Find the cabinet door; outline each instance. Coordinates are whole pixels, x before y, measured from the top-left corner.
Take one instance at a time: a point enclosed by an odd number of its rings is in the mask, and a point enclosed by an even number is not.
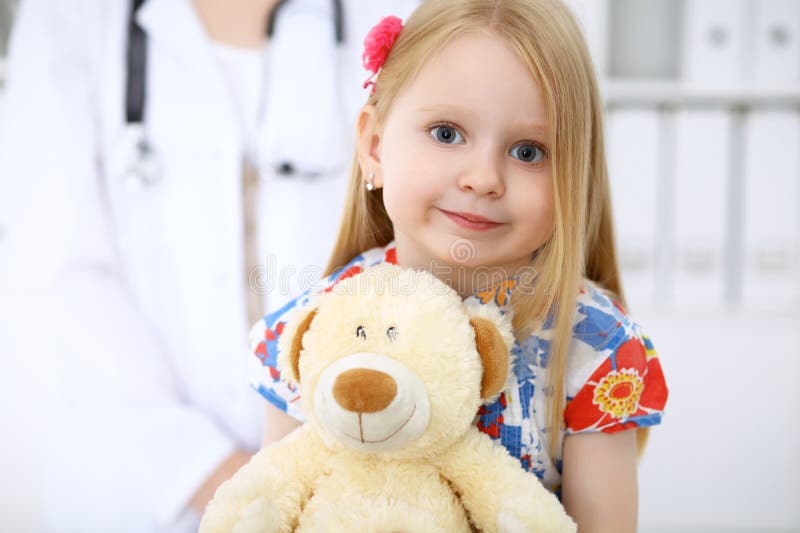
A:
[[[679,112],[677,118],[674,210],[675,245],[671,263],[675,280],[674,301],[677,309],[719,310],[724,303],[727,269],[726,261],[729,194],[729,135],[732,121],[728,112],[714,109],[692,109]]]
[[[798,302],[798,280],[800,276],[798,250],[800,239],[800,154],[797,149],[800,144],[800,114],[795,110],[766,109],[752,112],[746,119],[745,142],[744,226],[743,303],[748,310],[778,311],[792,309]]]
[[[609,113],[607,123],[609,171],[620,263],[627,299],[632,308],[649,307],[654,304],[655,288],[656,232],[658,196],[657,189],[659,138],[659,115],[655,110],[631,109],[620,109]]]
[[[777,82],[795,82],[800,81],[800,3],[796,0],[760,0],[756,5],[755,29],[754,36],[754,74],[756,82],[762,85],[768,86]]]
[[[745,0],[687,0],[684,19],[683,74],[684,80],[691,84],[703,86],[736,83],[743,79],[744,60],[747,50],[745,39],[747,8]]]

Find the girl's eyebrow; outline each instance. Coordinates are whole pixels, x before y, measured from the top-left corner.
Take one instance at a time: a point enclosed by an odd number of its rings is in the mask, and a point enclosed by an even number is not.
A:
[[[437,104],[419,107],[418,111],[424,113],[442,113],[460,116],[466,116],[472,119],[478,119],[478,114],[472,108],[450,104]],[[548,129],[548,125],[535,122],[521,122],[514,121],[514,127],[526,131],[530,132],[538,136],[546,136]]]
[[[523,123],[519,122],[515,123],[515,127],[518,127],[521,131],[530,132],[537,137],[546,137],[548,129],[546,126],[536,123]]]
[[[429,113],[447,113],[462,116],[467,116],[471,118],[476,118],[477,115],[471,108],[452,104],[439,104],[437,105],[429,105],[418,108],[418,112]]]

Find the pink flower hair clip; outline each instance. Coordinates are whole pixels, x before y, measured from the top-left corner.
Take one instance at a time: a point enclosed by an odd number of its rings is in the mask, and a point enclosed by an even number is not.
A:
[[[402,20],[395,16],[388,16],[382,18],[380,22],[373,27],[367,35],[364,41],[364,51],[362,55],[362,60],[364,68],[372,72],[372,75],[363,83],[362,87],[366,88],[372,85],[371,94],[374,94],[376,85],[374,79],[383,65],[390,51],[403,27]]]

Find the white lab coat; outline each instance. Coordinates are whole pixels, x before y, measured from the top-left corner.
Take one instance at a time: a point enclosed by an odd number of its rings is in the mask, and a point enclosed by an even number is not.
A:
[[[33,413],[40,494],[41,531],[152,531],[192,529],[197,518],[184,514],[186,502],[205,477],[235,448],[254,451],[259,443],[264,410],[262,400],[246,386],[247,331],[240,177],[243,139],[201,23],[189,0],[147,0],[137,15],[148,36],[147,131],[162,161],[163,181],[140,190],[130,190],[113,170],[119,165],[119,139],[124,121],[125,48],[129,3],[123,0],[23,0],[12,36],[0,142],[0,223],[4,228],[0,257],[6,333],[6,362],[31,396],[20,402]],[[301,169],[323,172],[317,180],[263,174],[259,205],[259,257],[274,268],[324,266],[338,227],[352,145],[354,117],[367,96],[360,83],[369,75],[360,65],[361,44],[366,31],[385,14],[408,15],[415,1],[344,1],[345,47],[335,48],[330,3],[324,0],[291,0],[279,13],[273,42],[268,49],[265,119],[259,131],[264,167],[286,161]],[[295,273],[281,293],[267,295],[266,308],[274,308],[302,288]]]

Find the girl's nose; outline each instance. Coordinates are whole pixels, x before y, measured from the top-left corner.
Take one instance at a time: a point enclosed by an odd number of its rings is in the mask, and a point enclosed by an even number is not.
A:
[[[478,158],[465,170],[459,179],[459,187],[465,191],[470,191],[480,195],[488,195],[499,197],[504,194],[504,186],[501,168],[501,161],[493,155],[487,155],[483,154]]]

